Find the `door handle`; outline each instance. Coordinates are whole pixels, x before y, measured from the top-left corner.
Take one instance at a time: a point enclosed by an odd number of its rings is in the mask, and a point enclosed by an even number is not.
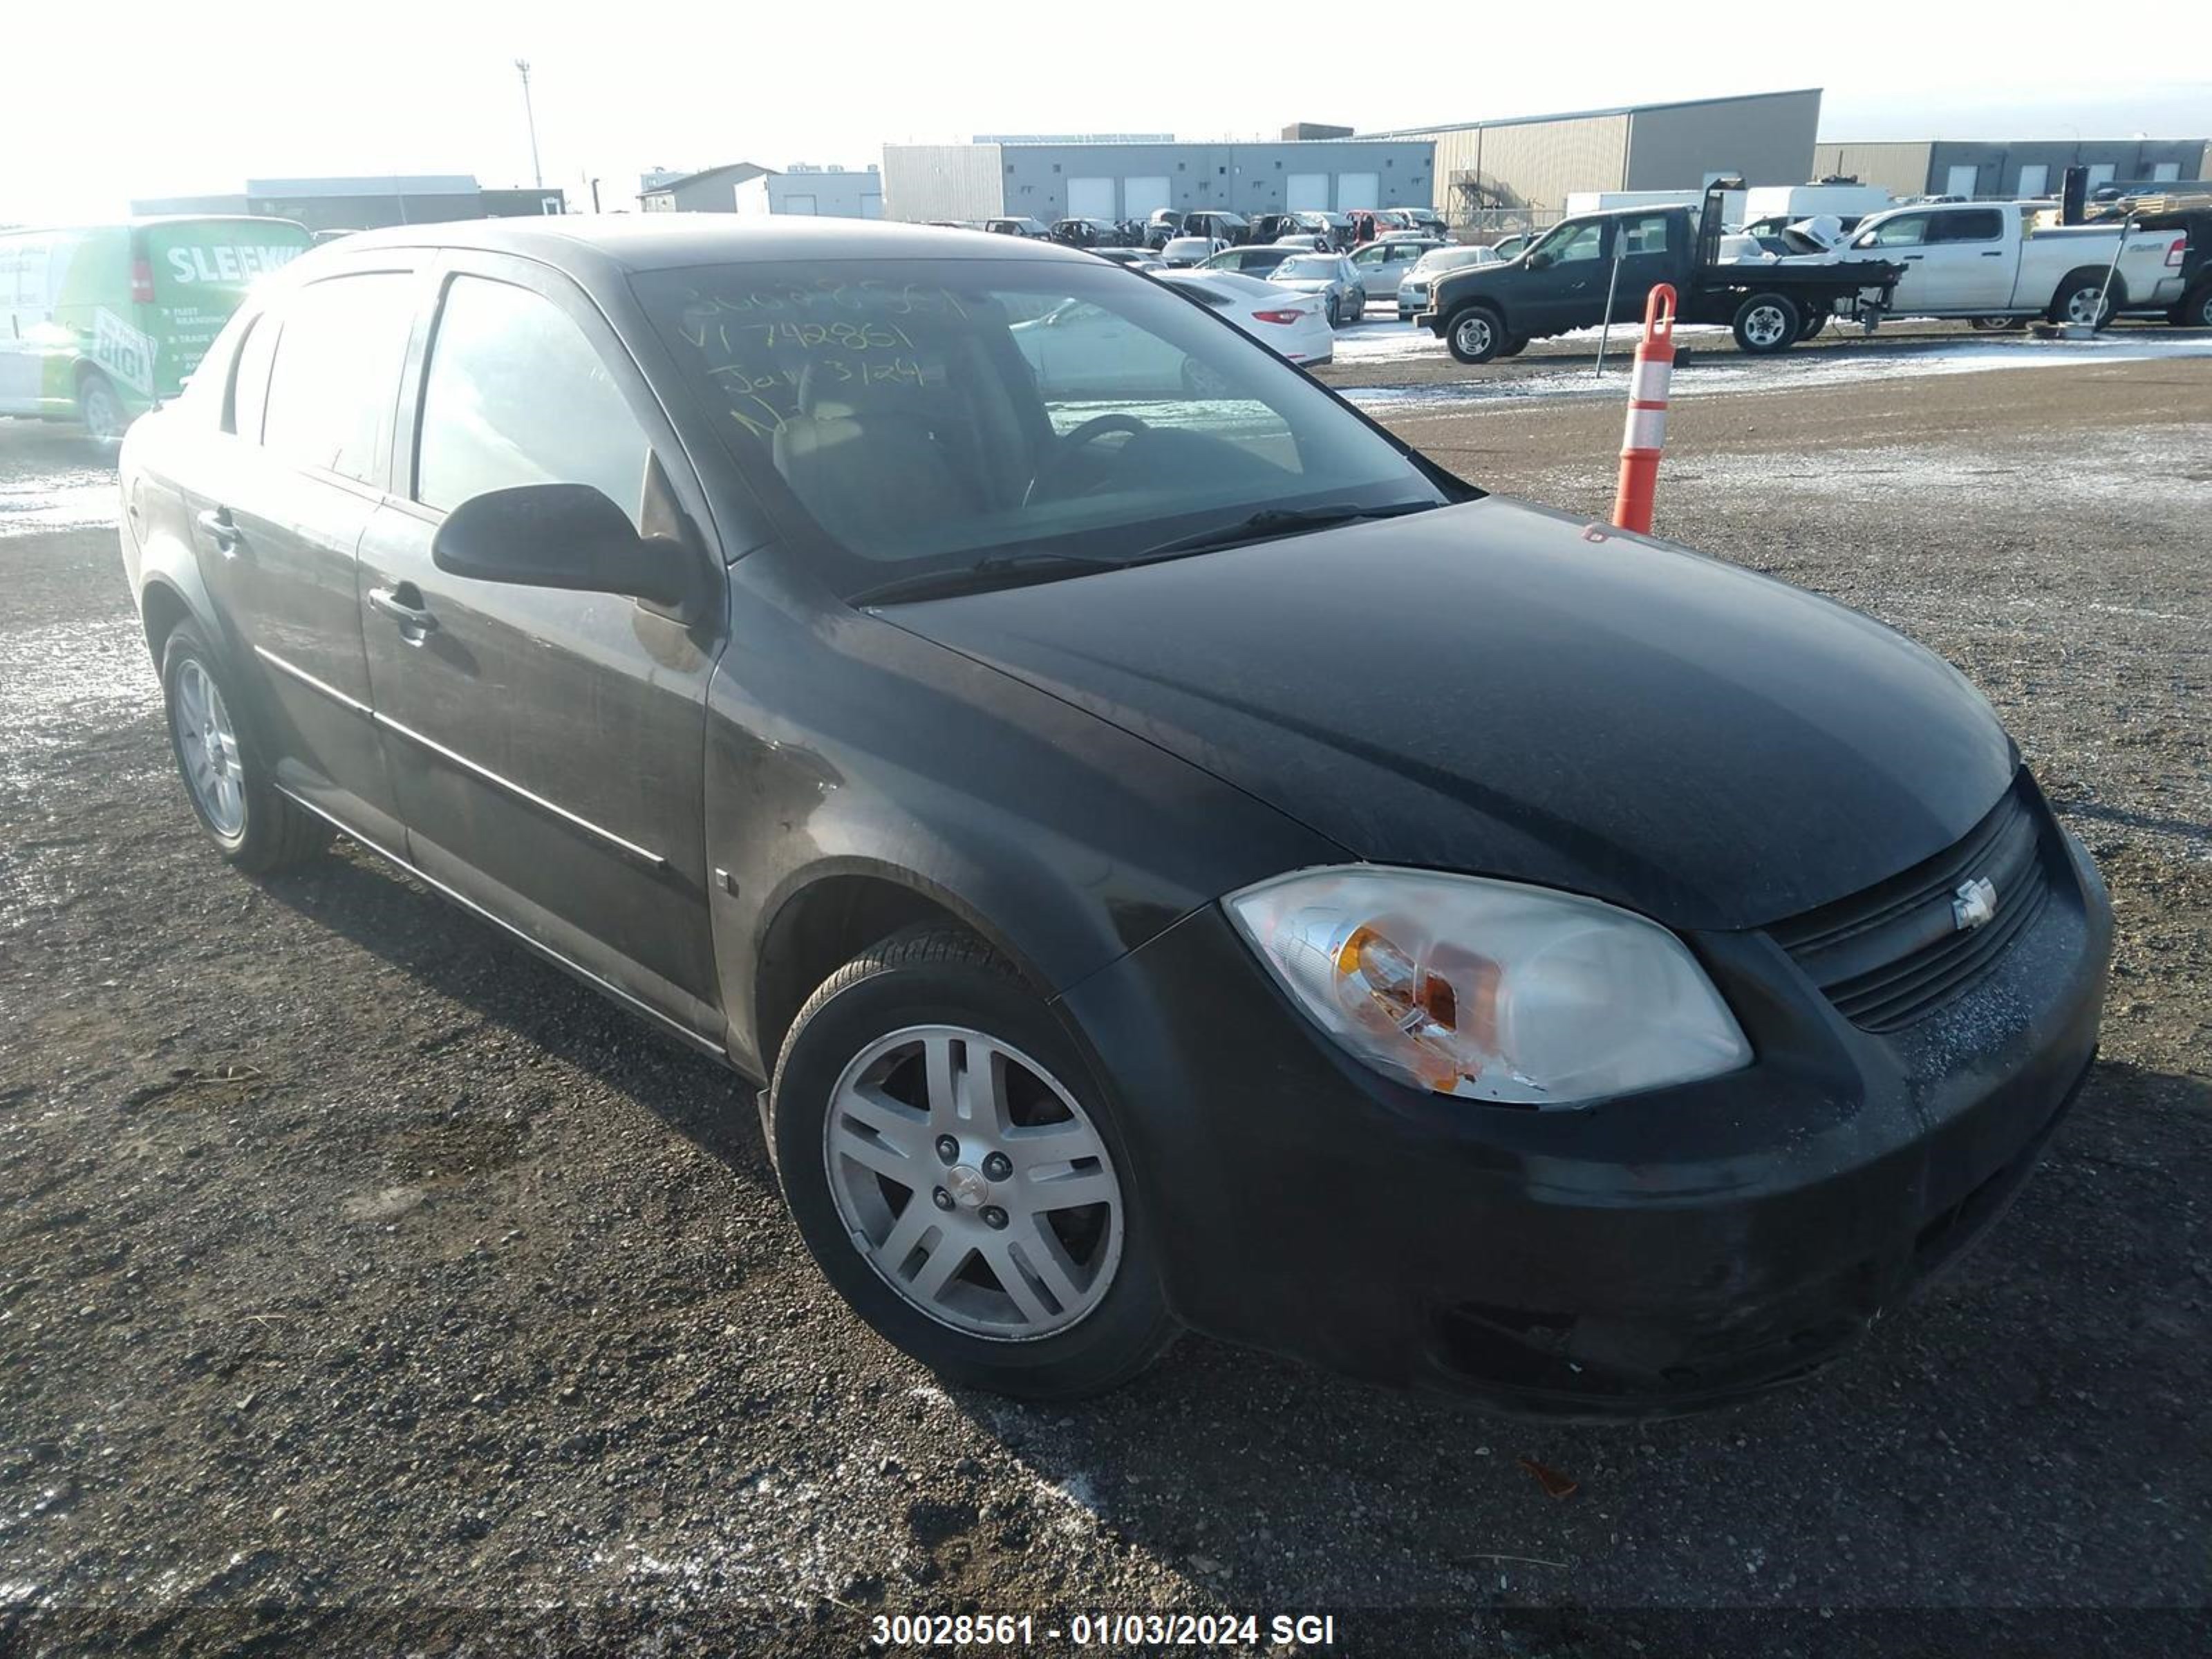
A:
[[[1984,251],[1979,257],[1986,258],[2001,258],[2004,257],[2002,251],[1999,250]]]
[[[1899,256],[1901,260],[1908,262],[1917,262],[1923,258],[1923,255],[1914,253],[1908,253]]]
[[[393,588],[371,588],[367,596],[369,606],[398,623],[404,634],[409,634],[417,643],[421,635],[437,630],[439,620],[422,605],[421,593],[413,583],[402,581]]]
[[[198,526],[210,538],[220,553],[227,558],[234,556],[240,534],[227,506],[204,509],[196,516]]]

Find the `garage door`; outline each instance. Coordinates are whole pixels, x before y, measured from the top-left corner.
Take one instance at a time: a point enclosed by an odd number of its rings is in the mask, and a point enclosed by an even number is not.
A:
[[[1978,195],[1978,167],[1973,164],[1951,166],[1948,169],[1945,193],[1971,199]]]
[[[1337,176],[1337,210],[1342,211],[1374,208],[1379,204],[1378,175],[1373,172],[1341,173]]]
[[[1124,216],[1134,220],[1145,220],[1153,211],[1171,205],[1170,181],[1166,175],[1139,175],[1123,179]]]
[[[1068,216],[1112,220],[1118,217],[1115,207],[1115,180],[1110,177],[1071,177],[1067,182]]]
[[[1328,174],[1321,173],[1288,174],[1285,185],[1285,209],[1290,211],[1327,210],[1329,207]]]

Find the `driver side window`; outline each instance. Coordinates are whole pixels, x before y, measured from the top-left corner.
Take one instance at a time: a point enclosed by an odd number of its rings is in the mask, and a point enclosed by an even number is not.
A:
[[[1926,239],[1929,216],[1923,214],[1901,216],[1877,226],[1859,240],[1857,246],[1882,247],[1918,246]]]

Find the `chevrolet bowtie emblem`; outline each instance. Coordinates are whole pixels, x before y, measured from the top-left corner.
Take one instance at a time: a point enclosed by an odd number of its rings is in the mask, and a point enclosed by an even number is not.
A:
[[[1995,918],[1997,902],[1997,890],[1992,882],[1985,878],[1966,882],[1955,890],[1952,906],[1954,930],[1971,931],[1981,927]]]

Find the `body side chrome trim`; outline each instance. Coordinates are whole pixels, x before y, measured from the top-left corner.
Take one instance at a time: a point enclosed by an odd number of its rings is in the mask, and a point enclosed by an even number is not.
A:
[[[283,785],[271,785],[290,800],[474,915],[495,927],[537,954],[685,1041],[689,1044],[738,1071],[724,1047],[540,940],[424,871],[405,857]]]
[[[370,706],[337,689],[257,643],[252,647],[257,656],[271,666],[338,703],[343,708],[365,718],[374,720],[374,712]]]
[[[668,860],[538,794],[521,785],[394,720],[312,675],[257,643],[254,653],[272,666],[379,726],[421,746],[514,796],[606,842],[652,869],[666,870]]]

